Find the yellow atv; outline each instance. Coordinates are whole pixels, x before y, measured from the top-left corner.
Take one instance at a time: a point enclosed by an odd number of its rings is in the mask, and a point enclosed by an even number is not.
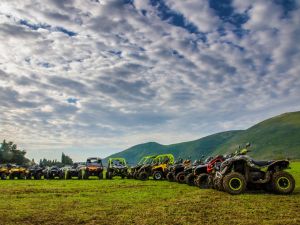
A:
[[[168,171],[168,166],[174,164],[174,156],[171,154],[161,154],[163,155],[158,155],[154,160],[153,164],[142,166],[139,172],[139,179],[142,180],[146,180],[151,176],[152,176],[154,180],[161,180],[166,177],[166,175]]]
[[[27,173],[28,175],[28,170],[26,168],[16,165],[10,165],[8,166],[9,170],[8,168],[8,173],[9,179],[13,180],[13,179],[17,178],[18,179],[26,179]]]
[[[1,180],[5,180],[7,177],[9,173],[9,171],[7,167],[7,165],[0,165],[0,178]]]

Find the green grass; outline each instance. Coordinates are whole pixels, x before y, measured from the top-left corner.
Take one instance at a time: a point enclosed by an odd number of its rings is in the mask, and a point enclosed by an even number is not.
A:
[[[110,224],[136,224],[140,225],[147,224],[251,224],[300,224],[300,162],[291,164],[293,168],[291,172],[296,180],[296,188],[294,194],[287,196],[274,195],[261,192],[249,192],[243,195],[235,196],[213,190],[202,190],[198,188],[165,181],[157,182],[150,180],[145,182],[133,180],[123,180],[119,179],[111,180],[72,180],[68,181],[60,180],[51,180],[30,181],[14,180],[0,181],[0,224]]]

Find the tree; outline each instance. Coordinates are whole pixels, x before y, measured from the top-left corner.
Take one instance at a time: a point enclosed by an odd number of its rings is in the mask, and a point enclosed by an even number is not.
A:
[[[22,165],[28,165],[30,162],[30,160],[25,157],[26,153],[26,151],[24,150],[18,150],[16,143],[15,145],[11,140],[10,142],[6,142],[6,140],[3,140],[3,141],[0,148],[0,163],[12,163]]]
[[[61,163],[64,165],[72,165],[73,164],[73,160],[68,156],[63,153],[62,152]]]

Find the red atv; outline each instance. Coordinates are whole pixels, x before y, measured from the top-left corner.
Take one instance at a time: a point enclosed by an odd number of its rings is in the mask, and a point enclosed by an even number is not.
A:
[[[195,176],[195,183],[198,187],[202,189],[211,188],[213,187],[213,178],[216,171],[217,171],[221,164],[225,159],[226,158],[222,155],[217,155],[217,156],[211,159],[207,164],[198,166],[195,170],[194,174]]]

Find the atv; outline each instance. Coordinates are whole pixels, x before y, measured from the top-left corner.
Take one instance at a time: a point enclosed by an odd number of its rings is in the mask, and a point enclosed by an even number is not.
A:
[[[138,163],[138,164],[132,167],[131,166],[130,173],[130,177],[135,178],[133,179],[138,179],[138,172],[140,168],[144,165],[151,164],[153,161],[157,156],[158,155],[152,155],[150,156],[146,156],[141,159]]]
[[[13,180],[13,179],[17,178],[18,179],[26,179],[27,173],[28,175],[28,170],[24,167],[13,164],[8,164],[8,173],[9,179]]]
[[[292,175],[284,170],[289,169],[289,160],[283,160],[257,161],[249,157],[247,153],[251,151],[249,150],[250,144],[247,144],[245,148],[236,152],[234,156],[226,160],[222,163],[220,167],[220,171],[216,172],[215,178],[214,182],[219,190],[223,190],[230,194],[235,195],[245,192],[246,188],[251,188],[262,189],[273,192],[279,194],[288,194],[292,193],[295,187],[295,181]]]
[[[123,179],[128,176],[128,169],[126,161],[124,158],[109,158],[108,163],[106,175],[106,179],[111,179],[115,176],[119,176]]]
[[[175,181],[175,176],[176,178],[177,173],[181,172],[183,167],[182,164],[183,164],[183,160],[184,159],[181,158],[177,159],[174,163],[174,164],[169,165],[167,175],[166,177],[168,181],[172,182]]]
[[[88,158],[85,165],[83,166],[79,166],[78,169],[78,179],[89,179],[90,176],[96,176],[100,179],[103,179],[103,166],[102,161],[100,158],[94,157],[90,157],[92,158]]]
[[[48,167],[43,170],[44,176],[45,179],[49,179],[50,180],[58,178],[58,179],[62,179],[64,178],[64,174],[62,170],[62,169],[57,166],[51,166],[53,167]]]
[[[194,174],[196,168],[198,167],[196,166],[202,165],[204,163],[202,159],[203,159],[203,157],[199,160],[195,160],[192,165],[185,168],[184,171],[185,179],[185,183],[189,185],[190,186],[194,186],[195,184],[195,176],[196,178],[195,172]]]
[[[148,164],[141,167],[139,171],[139,175],[138,175],[140,180],[146,180],[151,176],[152,176],[154,180],[160,180],[165,179],[168,171],[167,169],[170,164],[174,164],[174,156],[171,154],[161,154],[163,155],[159,155],[154,159],[152,164]]]
[[[66,166],[61,170],[63,170],[65,179],[72,179],[74,177],[78,178],[79,174],[79,170],[78,168],[85,165],[85,163],[75,163],[71,166]]]
[[[43,174],[43,172],[44,168],[38,165],[34,165],[28,168],[28,173],[26,177],[26,179],[30,179],[34,178],[36,180],[40,180],[42,178]]]
[[[175,167],[174,173],[175,181],[177,181],[177,182],[182,184],[185,183],[185,176],[186,174],[185,169],[190,168],[192,165],[191,160],[189,159],[185,160],[184,160],[182,164],[177,165],[177,167]]]
[[[226,158],[222,155],[218,155],[213,158],[214,157],[209,157],[209,158],[205,160],[205,164],[199,166],[195,168],[194,175],[194,181],[196,186],[203,189],[208,188],[212,188],[213,186],[213,178],[220,165],[225,159]]]
[[[0,165],[0,178],[1,180],[5,180],[9,174],[9,171],[7,165]]]

